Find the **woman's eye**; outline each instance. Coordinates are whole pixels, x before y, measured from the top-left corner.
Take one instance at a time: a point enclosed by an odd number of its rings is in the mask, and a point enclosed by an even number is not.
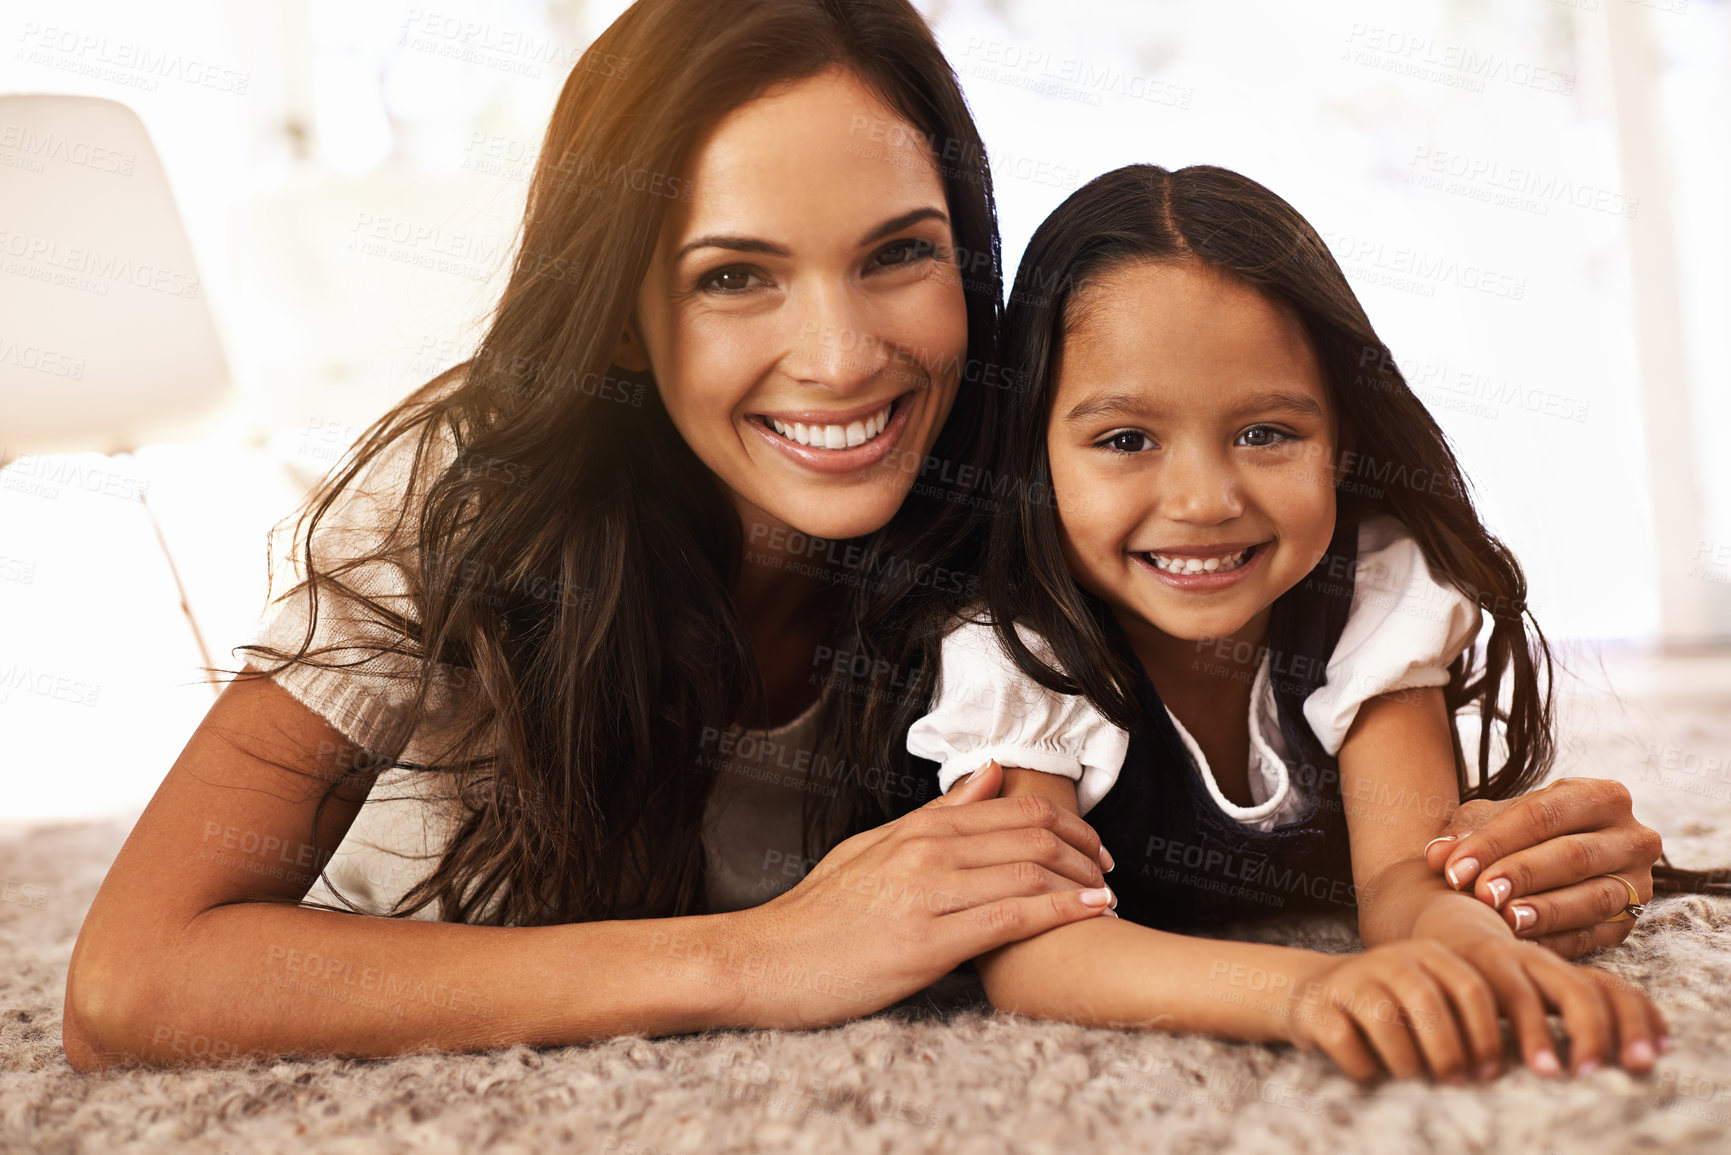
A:
[[[1244,431],[1240,436],[1240,443],[1253,447],[1269,447],[1291,439],[1291,435],[1281,430],[1268,426],[1254,426]]]
[[[738,293],[749,289],[756,274],[750,269],[738,267],[728,267],[711,272],[700,279],[697,286],[700,290],[716,292],[724,294]]]
[[[916,238],[910,238],[895,242],[881,250],[874,258],[874,263],[881,267],[892,267],[909,264],[930,256],[935,252],[935,247],[928,241]]]
[[[1132,431],[1126,431],[1111,435],[1099,444],[1116,452],[1128,454],[1140,452],[1152,445],[1152,441],[1144,434]]]

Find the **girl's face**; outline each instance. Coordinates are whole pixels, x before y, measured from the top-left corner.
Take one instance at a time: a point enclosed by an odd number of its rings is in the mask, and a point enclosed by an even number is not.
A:
[[[1326,551],[1334,530],[1337,424],[1318,360],[1298,320],[1250,286],[1198,264],[1135,262],[1104,274],[1073,296],[1058,366],[1046,441],[1066,561],[1079,583],[1111,605],[1134,639],[1137,621],[1179,640],[1233,636],[1261,641],[1273,601],[1304,578]]]
[[[730,490],[747,526],[748,544],[777,524],[820,538],[849,538],[887,524],[909,490],[954,401],[967,351],[967,320],[943,186],[925,140],[850,73],[836,69],[782,88],[731,112],[697,145],[689,177],[690,200],[671,203],[621,358],[628,367],[652,369],[668,412],[684,440]]]

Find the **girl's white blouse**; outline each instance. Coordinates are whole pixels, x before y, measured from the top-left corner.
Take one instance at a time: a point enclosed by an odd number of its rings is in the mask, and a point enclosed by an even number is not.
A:
[[[957,780],[993,759],[1002,765],[1062,775],[1076,781],[1079,812],[1085,815],[1114,786],[1128,747],[1129,735],[1105,719],[1083,696],[1056,694],[1026,676],[1001,649],[991,626],[965,621],[946,636],[934,709],[911,726],[906,743],[910,753],[939,763],[939,789],[946,793]],[[1326,682],[1303,703],[1304,717],[1328,753],[1337,755],[1361,704],[1374,696],[1404,689],[1446,685],[1448,665],[1472,642],[1482,622],[1477,602],[1434,577],[1417,543],[1398,520],[1384,514],[1361,522],[1352,603],[1347,623],[1326,668]],[[1174,715],[1172,722],[1194,758],[1213,799],[1228,816],[1249,827],[1264,831],[1301,816],[1302,796],[1293,786],[1288,764],[1291,755],[1279,731],[1267,652],[1253,682],[1249,713],[1251,806],[1238,806],[1225,798],[1201,749]],[[1020,625],[1017,632],[1035,654],[1051,664],[1051,649],[1035,634]],[[1201,647],[1198,661],[1210,662],[1213,648]]]

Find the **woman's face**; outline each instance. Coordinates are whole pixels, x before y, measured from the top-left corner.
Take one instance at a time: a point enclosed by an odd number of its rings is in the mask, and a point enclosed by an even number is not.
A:
[[[671,205],[637,303],[633,330],[621,355],[653,370],[663,402],[683,439],[731,492],[752,536],[780,524],[814,537],[837,539],[867,534],[888,523],[914,481],[953,403],[967,353],[967,320],[943,186],[924,139],[849,73],[835,70],[778,89],[731,112],[697,143],[689,176],[691,198]]]

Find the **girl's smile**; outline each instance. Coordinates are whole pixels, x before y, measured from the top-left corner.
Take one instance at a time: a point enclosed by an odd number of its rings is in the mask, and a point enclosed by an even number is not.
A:
[[[1214,592],[1231,586],[1251,575],[1252,568],[1267,555],[1268,541],[1243,545],[1203,546],[1137,551],[1132,556],[1151,571],[1153,576],[1176,589],[1205,592]]]
[[[1056,389],[1048,421],[1047,444],[1065,559],[1079,582],[1109,604],[1138,643],[1233,636],[1258,642],[1272,602],[1307,576],[1327,550],[1335,525],[1336,419],[1322,371],[1299,319],[1249,284],[1194,263],[1136,261],[1108,269],[1071,300],[1055,368]]]

